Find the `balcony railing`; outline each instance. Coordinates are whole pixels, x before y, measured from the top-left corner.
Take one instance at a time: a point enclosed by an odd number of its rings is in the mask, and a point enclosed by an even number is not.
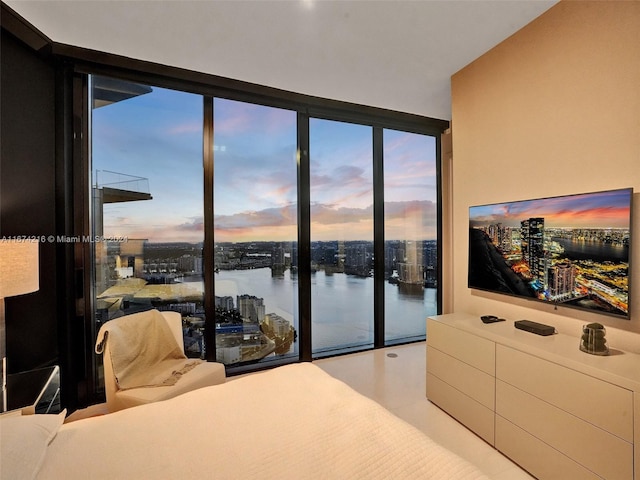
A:
[[[104,170],[96,170],[95,175],[95,182],[94,189],[102,191],[103,203],[112,203],[152,199],[149,188],[149,182],[148,178],[136,176]]]

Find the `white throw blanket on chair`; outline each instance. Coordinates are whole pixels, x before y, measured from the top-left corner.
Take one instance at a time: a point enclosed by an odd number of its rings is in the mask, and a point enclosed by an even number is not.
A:
[[[106,322],[100,329],[96,342],[96,353],[103,353],[105,342],[109,342],[113,371],[120,390],[143,387],[169,386],[175,384],[182,375],[202,362],[197,359],[187,359],[161,313],[157,309],[129,315]]]

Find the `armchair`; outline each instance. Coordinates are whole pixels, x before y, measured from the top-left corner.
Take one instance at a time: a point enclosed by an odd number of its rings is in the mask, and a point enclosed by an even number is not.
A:
[[[174,351],[168,353],[185,359],[182,363],[189,360],[184,355],[184,350],[181,315],[177,312],[152,310],[153,311],[130,315],[111,320],[103,325],[99,332],[96,347],[96,353],[103,353],[104,377],[107,411],[112,412],[143,404],[169,399],[192,390],[225,382],[225,368],[223,364],[215,362],[199,362],[195,366],[191,365],[182,373],[177,376],[177,381],[173,385],[147,386],[122,388],[122,378],[119,380],[114,372],[113,352],[114,342],[118,342],[117,336],[123,334],[123,330],[119,326],[130,324],[133,315],[145,316],[146,321],[165,321],[179,348],[179,352],[175,351],[176,346],[170,338],[167,343],[170,343]],[[170,337],[164,325],[157,325],[166,335]],[[140,350],[143,354],[146,349],[147,345],[141,345]],[[165,375],[177,374],[169,369]],[[139,352],[132,352],[133,357],[137,356]],[[145,338],[143,333],[141,337]]]

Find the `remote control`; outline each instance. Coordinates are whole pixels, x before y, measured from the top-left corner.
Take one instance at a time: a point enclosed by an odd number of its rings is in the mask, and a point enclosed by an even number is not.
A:
[[[506,320],[493,315],[482,315],[481,318],[482,322],[486,324],[504,321]]]

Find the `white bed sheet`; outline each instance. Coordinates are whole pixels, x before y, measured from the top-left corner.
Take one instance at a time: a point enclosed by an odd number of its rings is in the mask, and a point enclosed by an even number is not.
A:
[[[299,363],[228,381],[224,384],[200,389],[166,401],[139,406],[103,416],[78,421],[63,425],[50,445],[38,479],[204,479],[406,479],[478,480],[487,478],[475,467],[433,441],[420,431],[310,363]]]

